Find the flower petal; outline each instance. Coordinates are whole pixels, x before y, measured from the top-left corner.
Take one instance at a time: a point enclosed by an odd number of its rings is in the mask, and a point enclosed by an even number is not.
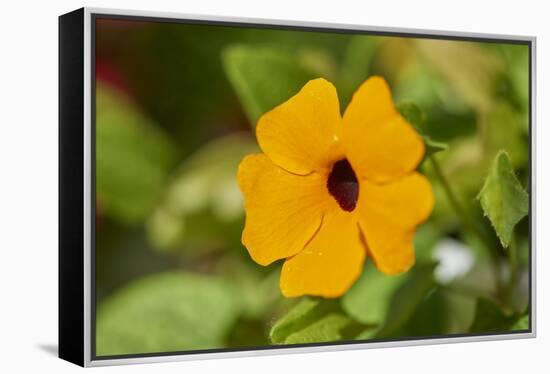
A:
[[[424,155],[424,142],[416,131],[396,110],[393,104],[389,87],[385,80],[380,77],[371,77],[361,85],[354,95],[344,114],[343,121],[342,138],[348,158],[359,178],[368,179],[375,182],[384,182],[404,175],[414,170]]]
[[[262,154],[256,154],[245,157],[240,163],[238,173],[238,182],[243,193],[246,213],[246,221],[242,237],[242,241],[253,259],[261,265],[267,265],[276,260],[294,255],[303,249],[305,245],[319,228],[323,214],[332,199],[327,191],[325,178],[316,173],[305,176],[300,176],[289,173],[276,165],[266,156]]]
[[[365,180],[360,181],[359,198],[356,210],[360,226],[364,234],[370,253],[379,269],[387,274],[396,274],[407,270],[414,264],[415,260],[413,241],[416,226],[426,220],[433,210],[434,199],[431,185],[427,178],[420,174],[415,172],[397,181],[382,185],[375,184]]]
[[[329,167],[334,160],[334,153],[337,146],[336,132],[341,122],[339,103],[335,87],[325,79],[319,78],[308,82],[300,92],[284,103],[263,115],[258,122],[256,130],[257,137],[261,148],[272,161],[286,170],[296,174],[307,174],[313,171]]]
[[[304,295],[311,295],[327,297],[338,297],[345,293],[360,275],[366,253],[366,248],[361,242],[359,229],[353,214],[341,211],[335,208],[325,215],[319,231],[300,253],[286,260],[281,271],[280,288],[285,297],[294,297]]]

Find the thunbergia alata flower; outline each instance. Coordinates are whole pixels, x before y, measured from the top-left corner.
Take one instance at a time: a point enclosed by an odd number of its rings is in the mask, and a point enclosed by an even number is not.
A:
[[[371,257],[379,271],[389,274],[397,274],[408,270],[415,262],[413,239],[417,226],[427,219],[433,209],[434,199],[430,182],[415,170],[425,153],[424,142],[418,133],[395,109],[388,84],[382,77],[371,77],[358,88],[342,117],[335,87],[323,78],[311,80],[292,98],[263,115],[258,121],[256,135],[263,153],[248,155],[241,161],[238,172],[238,181],[244,197],[246,220],[242,241],[253,260],[264,266],[284,258],[279,287],[285,297],[308,295],[339,297],[349,289],[360,275],[366,256]]]

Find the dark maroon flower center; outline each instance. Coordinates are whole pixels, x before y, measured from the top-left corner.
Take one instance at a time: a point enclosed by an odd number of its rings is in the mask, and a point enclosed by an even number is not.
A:
[[[334,163],[334,164],[328,178],[327,185],[328,190],[338,203],[343,210],[350,212],[354,210],[357,202],[359,191],[359,187],[357,178],[348,160],[347,159],[343,159]]]

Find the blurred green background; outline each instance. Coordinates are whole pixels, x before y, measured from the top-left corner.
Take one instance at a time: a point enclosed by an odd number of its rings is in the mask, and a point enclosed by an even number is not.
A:
[[[528,215],[529,165],[529,50],[526,44],[482,43],[306,31],[98,19],[96,26],[96,182],[97,193],[96,252],[96,352],[98,356],[335,341],[488,333],[529,329],[529,226]],[[264,268],[251,260],[240,241],[244,220],[242,197],[236,183],[236,168],[243,155],[259,151],[253,130],[258,116],[295,94],[310,78],[325,77],[337,86],[343,111],[356,87],[374,73],[388,79],[398,108],[417,128],[433,153],[418,168],[432,180],[437,203],[430,219],[420,227],[415,238],[417,263],[410,272],[397,276],[382,275],[368,261],[362,276],[347,294],[335,301],[312,298],[284,299],[278,288],[280,262]]]

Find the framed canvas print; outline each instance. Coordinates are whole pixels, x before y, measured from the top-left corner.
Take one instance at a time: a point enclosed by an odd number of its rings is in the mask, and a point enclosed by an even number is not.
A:
[[[83,366],[94,366],[213,357],[317,351],[535,337],[534,131],[535,38],[273,20],[242,19],[84,8],[59,17],[59,357]]]

